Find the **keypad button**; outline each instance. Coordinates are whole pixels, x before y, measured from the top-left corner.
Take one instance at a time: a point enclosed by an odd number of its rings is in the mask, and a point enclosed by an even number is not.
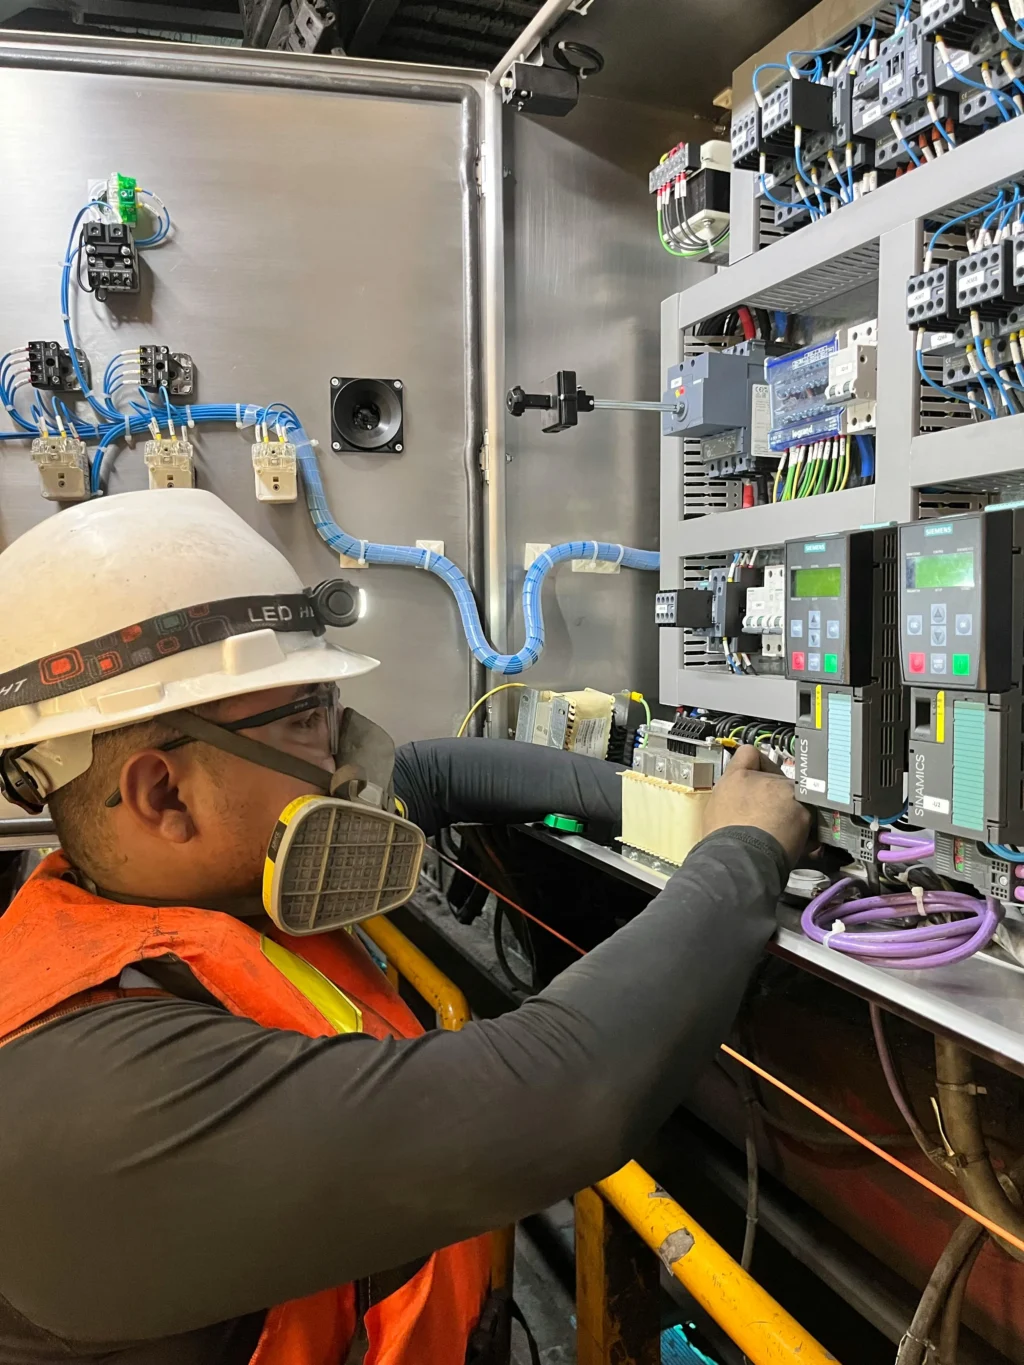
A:
[[[934,675],[944,675],[947,670],[947,656],[943,653],[932,653],[930,659],[930,672]]]
[[[932,603],[930,610],[930,620],[933,625],[942,625],[946,624],[947,616],[947,608],[945,603]]]
[[[808,611],[808,629],[820,629],[821,619],[821,615],[820,611]]]
[[[803,635],[803,628],[804,624],[802,618],[796,618],[791,620],[790,625],[790,633],[793,638],[801,638]]]
[[[968,677],[971,671],[971,656],[968,654],[954,654],[952,658],[952,671],[954,675]]]
[[[919,636],[923,634],[923,619],[921,615],[908,615],[906,619],[906,631],[909,636]]]
[[[821,634],[820,630],[813,630],[808,632],[807,642],[809,648],[820,648],[821,640]]]
[[[821,671],[821,655],[818,653],[808,653],[807,658],[807,667],[808,671]]]
[[[806,658],[804,652],[800,651],[794,651],[791,656],[791,666],[794,671],[804,671],[806,663]]]
[[[837,674],[838,670],[838,655],[830,653],[824,655],[824,672],[830,674]]]
[[[909,665],[909,672],[916,674],[923,674],[926,670],[926,661],[924,653],[910,653],[908,661]]]
[[[836,639],[840,638],[840,620],[828,620],[826,624],[827,638],[832,639]]]
[[[947,642],[947,628],[944,626],[933,626],[931,629],[931,646],[945,646]]]
[[[955,632],[957,636],[968,636],[972,634],[973,628],[973,622],[972,615],[968,614],[956,615],[955,624]]]

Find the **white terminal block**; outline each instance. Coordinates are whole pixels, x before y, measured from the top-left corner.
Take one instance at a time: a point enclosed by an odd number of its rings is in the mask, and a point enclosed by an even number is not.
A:
[[[745,633],[762,635],[762,655],[767,658],[782,658],[784,642],[785,584],[785,565],[769,565],[765,570],[763,584],[759,587],[751,587],[747,592],[742,628]]]
[[[851,344],[829,356],[829,379],[825,394],[826,401],[832,403],[845,403],[871,401],[877,397],[877,346],[865,344]]]
[[[722,140],[711,140],[700,145],[700,163],[701,169],[713,169],[730,173],[732,168],[731,142]]]
[[[57,501],[77,501],[89,497],[89,466],[84,442],[77,438],[65,436],[53,437],[36,437],[31,444],[31,456],[39,468],[42,495],[45,499]]]
[[[273,503],[294,503],[297,499],[298,493],[296,445],[292,442],[266,441],[252,444],[252,457],[255,479],[255,494],[258,501]]]
[[[190,441],[180,438],[162,438],[147,441],[142,449],[149,476],[149,488],[154,489],[179,488],[191,488],[195,486],[194,460],[194,447]]]

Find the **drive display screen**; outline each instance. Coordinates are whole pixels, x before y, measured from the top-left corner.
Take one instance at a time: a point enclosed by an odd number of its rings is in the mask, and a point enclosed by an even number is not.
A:
[[[907,587],[917,589],[973,588],[975,584],[974,563],[975,557],[973,549],[946,553],[916,556],[909,556],[907,560]]]
[[[795,599],[810,598],[836,598],[840,597],[842,574],[841,565],[795,568],[791,570],[791,587],[790,596]]]

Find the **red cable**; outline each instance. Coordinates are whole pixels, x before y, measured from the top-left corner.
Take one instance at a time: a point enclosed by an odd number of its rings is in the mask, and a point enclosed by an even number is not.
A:
[[[737,311],[742,327],[745,340],[752,340],[757,338],[757,328],[750,310],[746,305],[739,305]]]
[[[571,948],[581,956],[585,955],[586,951],[544,922],[470,872],[464,867],[439,851],[435,850],[438,858],[459,872],[468,877],[489,892],[510,906],[526,918],[546,930]]]
[[[720,1048],[727,1056],[748,1069],[885,1162],[899,1171],[965,1216],[970,1218],[995,1236],[1003,1239],[1024,1253],[1024,1241],[986,1217],[912,1168],[906,1165],[848,1125],[761,1067],[723,1043]],[[458,863],[438,851],[437,856],[451,867],[469,878],[571,948],[581,956],[587,955],[584,950],[553,928],[467,870]]]

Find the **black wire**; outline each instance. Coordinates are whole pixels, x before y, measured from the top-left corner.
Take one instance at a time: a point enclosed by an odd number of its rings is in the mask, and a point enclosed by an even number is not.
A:
[[[500,900],[496,898],[493,922],[493,940],[496,956],[503,973],[509,982],[517,990],[531,995],[534,991],[536,986],[524,982],[513,970],[506,956],[502,932],[506,916],[512,922],[508,907]],[[531,967],[531,979],[536,980],[536,965],[531,943],[527,951]]]
[[[83,283],[81,272],[82,264],[82,259],[84,254],[84,226],[80,233],[79,242],[76,251],[76,274],[78,287],[82,292],[91,293],[95,293],[95,289],[87,283]]]
[[[770,341],[772,336],[772,326],[770,316],[767,309],[761,308],[756,308],[752,310],[758,325],[758,329],[760,337],[763,341]]]

